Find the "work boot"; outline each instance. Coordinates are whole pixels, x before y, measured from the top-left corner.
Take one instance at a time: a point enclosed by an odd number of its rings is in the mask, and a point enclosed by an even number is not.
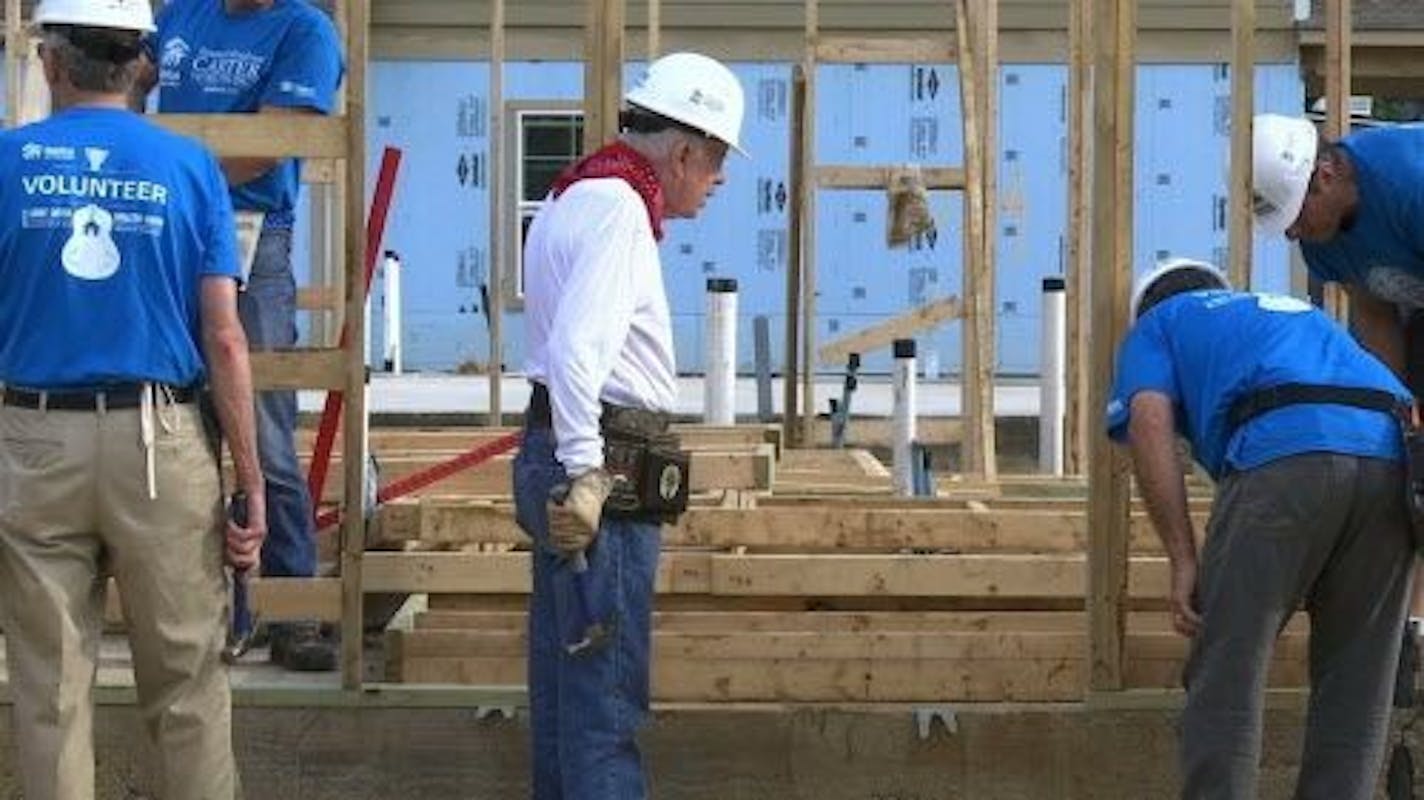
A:
[[[334,671],[337,667],[337,645],[334,636],[323,630],[323,626],[313,620],[272,626],[271,633],[270,660],[287,670],[309,672]]]

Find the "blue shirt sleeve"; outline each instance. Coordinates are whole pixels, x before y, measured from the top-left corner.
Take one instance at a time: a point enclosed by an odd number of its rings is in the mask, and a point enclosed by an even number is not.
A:
[[[240,281],[241,275],[236,238],[236,226],[233,208],[226,182],[216,158],[204,150],[206,166],[206,188],[204,200],[208,206],[205,217],[208,233],[200,276],[228,276]]]
[[[1175,405],[1179,405],[1181,394],[1170,350],[1161,321],[1161,314],[1149,314],[1131,329],[1119,350],[1117,371],[1106,411],[1106,427],[1108,435],[1115,441],[1123,441],[1126,436],[1133,398],[1141,391],[1156,391],[1168,396]]]
[[[337,34],[330,20],[321,11],[314,11],[308,21],[291,28],[274,57],[269,79],[259,105],[311,109],[324,114],[331,113],[344,68]]]

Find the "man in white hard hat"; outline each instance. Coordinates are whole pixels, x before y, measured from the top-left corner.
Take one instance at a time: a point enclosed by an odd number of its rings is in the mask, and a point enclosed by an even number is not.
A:
[[[1424,312],[1424,126],[1402,126],[1361,130],[1336,142],[1327,141],[1307,119],[1268,114],[1256,116],[1254,132],[1254,196],[1257,227],[1264,233],[1296,240],[1309,271],[1322,281],[1342,283],[1351,298],[1351,329],[1363,344],[1403,378],[1416,397],[1424,397]],[[1424,582],[1416,581],[1412,613],[1417,626],[1424,626]]]
[[[232,750],[228,677],[221,655],[226,635],[224,558],[237,569],[255,565],[265,530],[263,483],[256,451],[247,345],[237,311],[238,270],[232,208],[217,160],[199,143],[166,131],[126,109],[138,69],[142,37],[154,27],[148,0],[44,0],[34,12],[54,114],[44,121],[0,133],[0,213],[12,223],[0,241],[0,586],[0,625],[5,632],[20,780],[28,800],[87,800],[96,796],[91,693],[98,664],[106,575],[113,575],[123,601],[141,718],[159,760],[154,797],[230,799],[239,794]],[[217,425],[231,449],[239,488],[247,495],[247,524],[225,522],[216,449],[198,401],[205,384],[211,390]],[[123,786],[101,786],[100,796],[115,796]]]
[[[1119,351],[1116,377],[1106,414],[1107,433],[1130,448],[1139,487],[1171,565],[1170,614],[1175,631],[1193,639],[1184,676],[1187,698],[1181,724],[1180,761],[1184,800],[1255,800],[1264,698],[1275,639],[1302,605],[1310,615],[1310,706],[1296,797],[1368,800],[1373,794],[1385,745],[1391,693],[1410,581],[1411,548],[1398,411],[1410,403],[1410,393],[1390,371],[1319,310],[1296,298],[1233,292],[1216,268],[1200,262],[1174,260],[1139,279],[1131,302],[1133,323]],[[1218,483],[1203,550],[1199,555],[1176,441],[1187,438],[1196,460]]]
[[[546,204],[531,225],[525,247],[526,372],[533,385],[523,443],[515,465],[514,486],[520,524],[534,541],[529,666],[532,742],[533,797],[539,800],[636,800],[647,795],[636,734],[648,711],[651,613],[662,523],[674,520],[686,503],[686,459],[668,425],[676,394],[676,375],[669,310],[657,247],[667,219],[695,217],[724,177],[724,158],[738,147],[745,99],[739,81],[723,64],[699,54],[675,53],[656,60],[626,97],[619,139],[575,164],[556,180]]]

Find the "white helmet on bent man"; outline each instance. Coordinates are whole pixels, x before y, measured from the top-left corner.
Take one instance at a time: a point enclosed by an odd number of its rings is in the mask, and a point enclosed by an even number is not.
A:
[[[1149,290],[1167,276],[1184,271],[1196,273],[1203,284],[1192,289],[1193,291],[1205,289],[1231,289],[1229,282],[1224,274],[1216,267],[1206,262],[1183,258],[1174,258],[1160,262],[1155,268],[1139,277],[1134,286],[1130,301],[1129,324],[1137,321],[1142,303]]]
[[[745,155],[740,146],[740,132],[745,106],[742,86],[733,73],[717,60],[695,53],[681,52],[667,55],[652,62],[647,68],[638,84],[625,95],[625,102],[691,127],[724,142],[732,149]]]
[[[1309,120],[1273,114],[1261,114],[1254,117],[1253,148],[1253,207],[1256,224],[1261,231],[1273,235],[1283,234],[1295,222],[1303,207],[1314,170],[1319,142],[1316,126]]]
[[[39,26],[60,25],[134,31],[148,33],[155,31],[152,9],[148,0],[42,0],[34,13],[34,24]]]

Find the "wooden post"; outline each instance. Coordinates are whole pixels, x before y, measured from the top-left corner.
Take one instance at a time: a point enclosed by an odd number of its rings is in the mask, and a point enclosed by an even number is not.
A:
[[[804,64],[794,66],[791,82],[791,118],[789,171],[788,244],[786,286],[782,429],[787,445],[800,445],[798,363],[801,353],[799,346],[802,314],[801,299],[803,264],[803,205],[805,176],[803,172],[805,161],[802,154],[805,144],[803,128],[807,111],[806,100],[806,72]]]
[[[973,358],[965,361],[965,409],[968,425],[968,448],[970,471],[983,481],[997,481],[995,433],[994,378],[996,363],[996,299],[995,280],[997,241],[998,135],[999,109],[998,0],[984,0],[971,15],[971,28],[976,42],[974,49],[978,123],[980,132],[978,143],[982,186],[979,203],[981,219],[979,248],[983,249],[966,282],[966,295],[971,312],[966,330],[966,344],[972,348]]]
[[[1229,205],[1229,279],[1233,288],[1249,291],[1251,283],[1253,220],[1252,187],[1253,178],[1252,147],[1254,104],[1254,88],[1256,0],[1234,0],[1232,15],[1233,46],[1231,68],[1231,86],[1232,100]]]
[[[614,139],[618,132],[618,115],[621,99],[621,73],[624,55],[624,28],[626,9],[625,0],[586,0],[587,13],[586,28],[584,125],[584,153],[592,153]]]
[[[1093,417],[1087,400],[1089,355],[1088,308],[1091,296],[1091,230],[1085,210],[1092,176],[1090,141],[1091,100],[1090,65],[1091,41],[1091,0],[1070,0],[1069,16],[1068,115],[1068,221],[1066,257],[1064,268],[1067,287],[1067,395],[1068,399],[1066,456],[1068,473],[1078,475],[1085,473]]]
[[[805,49],[803,69],[803,113],[801,131],[801,252],[802,395],[800,444],[804,447],[814,444],[814,424],[817,406],[815,390],[817,325],[818,321],[816,224],[817,188],[814,171],[817,160],[816,137],[816,91],[817,79],[816,42],[819,35],[819,0],[805,0]]]
[[[350,0],[347,4],[346,157],[347,206],[345,232],[346,250],[346,322],[349,332],[346,357],[345,410],[342,447],[346,511],[342,525],[341,571],[342,579],[342,683],[346,689],[358,689],[362,684],[363,592],[361,568],[366,539],[365,517],[361,509],[365,491],[368,433],[366,367],[363,356],[365,305],[365,226],[358,223],[365,218],[365,155],[366,75],[368,60],[369,0]]]
[[[1095,0],[1096,62],[1094,73],[1095,112],[1093,248],[1100,269],[1093,282],[1091,409],[1105,408],[1113,377],[1115,351],[1127,326],[1128,297],[1132,272],[1133,180],[1133,120],[1135,81],[1136,0]],[[1124,636],[1126,612],[1130,488],[1125,457],[1100,429],[1092,434],[1089,468],[1089,593],[1087,601],[1090,636],[1090,690],[1120,690],[1124,684]]]
[[[489,230],[488,305],[486,309],[489,325],[488,377],[489,381],[489,426],[498,427],[503,424],[502,393],[503,361],[502,331],[505,289],[505,270],[509,249],[509,228],[506,224],[506,167],[503,156],[503,73],[505,58],[505,0],[491,0],[489,101],[490,119],[488,128]]]
[[[1325,0],[1326,28],[1325,70],[1326,76],[1326,112],[1325,137],[1333,141],[1348,135],[1351,127],[1350,104],[1352,85],[1352,64],[1351,41],[1353,33],[1352,0]],[[1332,316],[1343,321],[1348,319],[1348,299],[1339,283],[1331,283],[1324,286],[1324,307]]]
[[[660,55],[661,49],[661,0],[648,0],[647,59],[650,63]]]
[[[985,364],[981,324],[985,314],[992,311],[992,299],[981,290],[985,272],[984,261],[987,254],[984,209],[985,172],[982,123],[984,94],[980,88],[981,42],[976,42],[979,25],[966,0],[957,0],[955,25],[957,37],[965,169],[964,216],[965,227],[963,286],[965,310],[961,394],[966,423],[965,454],[965,472],[987,478],[986,453],[993,449],[985,446],[985,440],[992,435],[992,419],[986,433],[983,418],[984,405],[981,391],[986,369],[993,367]]]
[[[25,93],[22,83],[21,65],[27,43],[23,27],[21,0],[5,0],[5,40],[6,128],[16,128],[20,123],[22,106]]]

